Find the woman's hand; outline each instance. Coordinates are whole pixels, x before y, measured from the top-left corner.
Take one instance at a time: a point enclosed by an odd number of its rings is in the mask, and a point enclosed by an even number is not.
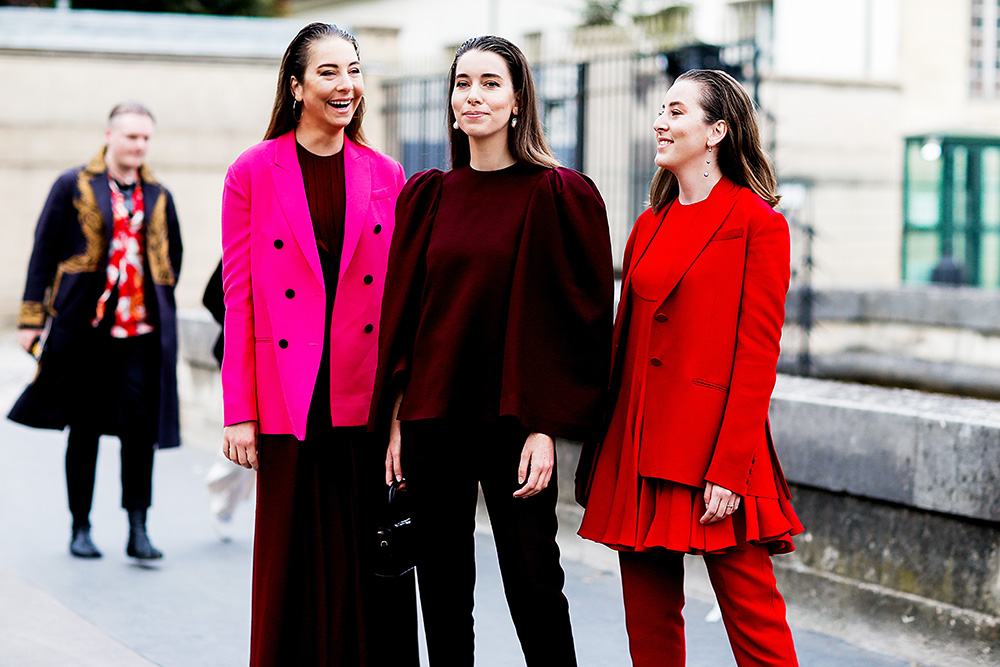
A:
[[[555,451],[553,438],[547,435],[539,433],[531,433],[528,437],[523,448],[518,471],[518,483],[524,485],[512,494],[516,498],[527,498],[540,492],[547,487],[552,476],[553,467],[555,462]]]
[[[740,505],[741,497],[729,490],[708,481],[704,494],[704,501],[707,508],[706,512],[700,519],[701,524],[706,525],[719,521],[733,514]]]
[[[259,465],[258,454],[258,421],[246,421],[224,427],[222,452],[227,459],[245,468],[257,470]]]
[[[397,395],[393,411],[388,444],[385,462],[385,468],[386,472],[385,479],[387,485],[391,485],[393,481],[402,481],[403,475],[400,456],[401,450],[401,423],[397,417],[403,394],[401,390]]]

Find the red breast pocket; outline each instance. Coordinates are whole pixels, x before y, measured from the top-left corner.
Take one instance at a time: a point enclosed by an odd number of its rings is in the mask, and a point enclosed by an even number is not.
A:
[[[744,228],[740,227],[735,228],[724,228],[717,231],[710,240],[710,242],[721,241],[742,238],[744,234]]]

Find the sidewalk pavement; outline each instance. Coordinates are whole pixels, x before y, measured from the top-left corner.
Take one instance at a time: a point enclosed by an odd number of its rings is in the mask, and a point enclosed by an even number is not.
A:
[[[162,561],[144,565],[126,558],[127,520],[119,506],[118,447],[115,438],[102,439],[92,519],[93,538],[105,557],[92,561],[72,558],[67,551],[71,523],[65,504],[63,465],[65,436],[61,433],[28,429],[5,420],[0,423],[0,645],[0,665],[15,667],[79,666],[84,667],[222,667],[248,664],[253,517],[251,504],[238,508],[231,526],[232,540],[224,543],[214,533],[203,479],[215,456],[217,433],[185,432],[185,447],[157,454],[154,482],[154,505],[149,520],[151,539],[166,555]],[[573,526],[565,526],[561,539],[579,662],[582,667],[617,667],[629,664],[620,590],[613,555],[576,560],[581,548]],[[524,664],[505,605],[489,528],[483,525],[477,537],[478,579],[476,595],[477,664],[486,667],[510,667]],[[687,609],[688,663],[689,667],[730,667],[734,665],[722,623],[715,619],[698,559],[692,559]],[[906,661],[866,651],[833,637],[794,626],[793,631],[802,665],[812,667],[915,667]],[[33,373],[33,361],[16,347],[11,332],[0,333],[0,405],[6,410]]]

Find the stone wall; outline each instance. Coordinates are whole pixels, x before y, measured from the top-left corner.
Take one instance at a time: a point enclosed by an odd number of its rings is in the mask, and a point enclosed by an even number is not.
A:
[[[909,286],[895,289],[824,289],[814,292],[813,314],[815,321],[808,341],[812,358],[811,376],[848,380],[989,398],[1000,398],[1000,291],[976,288],[928,286]],[[782,343],[783,352],[780,368],[788,372],[797,372],[798,355],[802,348],[802,329],[796,324],[802,312],[803,290],[792,289],[786,302],[786,325]]]

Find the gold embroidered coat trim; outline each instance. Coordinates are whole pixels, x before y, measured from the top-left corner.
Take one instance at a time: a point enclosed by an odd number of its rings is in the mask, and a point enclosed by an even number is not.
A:
[[[22,302],[18,323],[20,327],[43,327],[46,316],[57,316],[53,304],[63,275],[98,271],[102,262],[106,260],[108,244],[105,222],[89,179],[106,173],[105,146],[77,175],[77,194],[74,198],[74,204],[85,243],[84,251],[70,257],[59,264],[45,304],[34,302]],[[162,187],[146,225],[146,246],[151,278],[156,285],[174,286],[176,278],[170,259],[166,212],[167,196]],[[146,184],[158,184],[151,171],[144,164],[140,169],[140,180]]]
[[[45,307],[42,303],[33,301],[26,301],[21,303],[18,319],[18,328],[43,328],[46,318],[46,311]]]

